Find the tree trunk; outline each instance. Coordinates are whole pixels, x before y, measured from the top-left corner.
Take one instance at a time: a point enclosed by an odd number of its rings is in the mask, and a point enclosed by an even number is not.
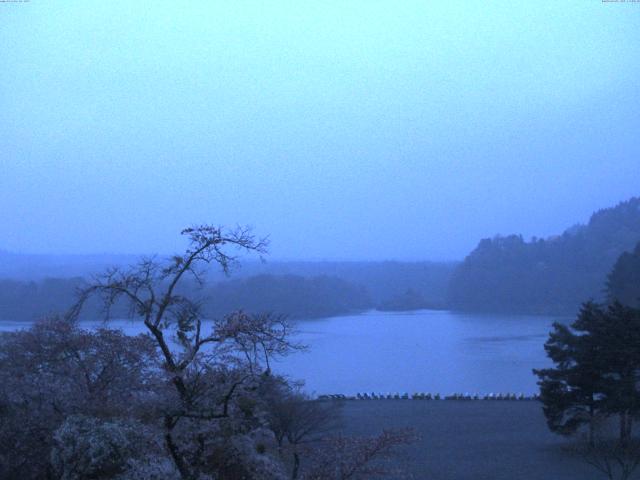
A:
[[[588,439],[589,445],[590,447],[594,447],[595,443],[595,421],[594,406],[590,404],[589,409],[589,435]]]
[[[626,411],[620,413],[620,438],[619,438],[621,445],[625,446],[628,444],[629,436],[629,430],[631,425],[630,422],[630,415]]]
[[[295,450],[293,454],[294,462],[292,473],[292,480],[296,480],[298,478],[300,462],[299,454],[298,454]]]
[[[169,452],[173,461],[181,476],[182,480],[194,480],[195,478],[190,469],[172,438],[171,431],[175,425],[174,420],[168,416],[165,419],[165,425],[167,429],[167,433],[165,435],[165,441]]]

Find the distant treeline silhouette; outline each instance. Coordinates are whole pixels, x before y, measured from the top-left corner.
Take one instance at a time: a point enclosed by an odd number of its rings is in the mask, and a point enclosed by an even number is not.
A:
[[[406,303],[407,307],[402,309],[411,310],[417,297],[419,301],[417,308],[435,305],[441,306],[445,304],[450,278],[457,264],[456,262],[441,262],[419,261],[411,262],[389,261],[294,261],[290,262],[244,263],[241,270],[234,272],[232,277],[263,274],[280,275],[299,275],[307,277],[320,276],[327,276],[340,278],[352,284],[364,287],[370,297],[374,307],[395,306]]]
[[[271,311],[295,318],[323,317],[375,309],[393,311],[442,308],[478,312],[500,312],[572,315],[586,298],[601,301],[614,294],[624,303],[634,305],[640,295],[640,230],[640,198],[633,198],[614,207],[595,212],[587,224],[573,226],[559,236],[527,241],[520,235],[498,236],[482,240],[463,262],[399,262],[299,261],[247,262],[228,279],[218,274],[209,277],[207,295],[214,299],[205,305],[209,316],[218,316],[240,308],[251,312]],[[0,253],[0,284],[0,319],[33,320],[47,313],[63,311],[73,303],[75,289],[98,267],[109,261],[125,266],[131,259],[127,256],[58,256],[9,254]],[[44,278],[35,274],[41,270],[45,273],[54,273],[61,278]],[[125,314],[116,310],[113,315]]]
[[[428,303],[444,304],[450,277],[457,262],[405,261],[288,261],[271,260],[266,262],[243,259],[242,264],[233,267],[229,278],[219,272],[209,272],[206,277],[210,283],[267,275],[277,276],[292,275],[310,278],[323,276],[340,278],[352,284],[364,287],[371,298],[372,304],[376,306],[386,302],[401,300],[409,290],[415,292]],[[132,255],[68,255],[20,254],[7,252],[0,249],[0,279],[7,279],[38,282],[48,279],[88,278],[110,267],[126,267],[138,259]]]
[[[375,308],[386,310],[406,310],[444,307],[448,282],[455,264],[432,262],[387,262],[246,262],[228,278],[220,275],[210,275],[201,296],[212,299],[203,306],[210,317],[220,316],[237,309],[253,312],[269,311],[295,318],[317,318],[364,311]],[[83,269],[81,260],[74,257],[57,257],[9,254],[0,252],[0,276],[10,277],[0,280],[0,320],[34,320],[51,313],[63,312],[75,302],[75,292],[99,265],[112,258],[115,265],[123,266],[132,261],[127,257],[91,257]],[[40,264],[45,272],[59,273],[60,277],[42,278],[34,274]],[[102,315],[97,306],[88,308],[85,317]],[[112,316],[125,316],[127,312],[116,305],[111,312]],[[17,275],[23,262],[25,268],[22,275]],[[66,272],[80,275],[67,276]]]
[[[326,276],[306,277],[291,275],[258,275],[258,276],[223,282],[216,282],[206,286],[199,292],[193,284],[190,293],[208,300],[201,305],[205,315],[211,318],[221,317],[232,311],[243,310],[248,313],[275,312],[291,318],[317,318],[362,311],[373,307],[372,301],[363,287],[356,286],[339,278]],[[66,311],[76,300],[75,294],[78,288],[84,285],[85,280],[81,278],[47,279],[37,282],[29,282],[13,280],[0,280],[0,320],[32,321],[53,313]],[[93,319],[102,317],[105,313],[95,304],[89,304],[82,318]],[[117,304],[109,311],[113,318],[125,317],[129,314],[123,306]]]
[[[449,288],[448,305],[454,309],[474,311],[507,311],[527,313],[562,313],[573,314],[585,299],[602,300],[605,296],[606,279],[620,255],[633,249],[640,240],[640,198],[633,198],[612,208],[601,210],[593,214],[587,225],[578,225],[568,229],[561,235],[556,237],[526,241],[519,235],[501,236],[482,240],[473,252],[457,268],[452,277]]]
[[[224,282],[219,282],[207,289],[207,297],[211,299],[204,308],[210,317],[219,317],[240,309],[252,313],[271,311],[286,315],[291,318],[311,318],[326,317],[365,310],[373,307],[370,297],[364,288],[335,277],[324,276],[306,277],[295,275],[260,275],[252,277]]]

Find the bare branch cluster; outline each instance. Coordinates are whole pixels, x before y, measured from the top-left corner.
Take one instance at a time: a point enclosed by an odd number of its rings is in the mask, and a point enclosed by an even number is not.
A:
[[[415,439],[415,435],[411,429],[402,429],[398,430],[384,430],[381,435],[370,437],[351,437],[340,435],[332,436],[325,439],[323,447],[316,450],[316,454],[311,467],[304,476],[304,480],[334,480],[367,479],[390,475],[399,478],[403,474],[395,467],[390,465],[388,461],[392,458],[397,447],[412,443]]]
[[[627,442],[615,441],[610,441],[599,438],[581,445],[576,448],[577,452],[583,459],[588,464],[604,475],[610,480],[629,480],[636,471],[640,465],[640,443],[635,439]]]
[[[147,257],[128,269],[114,268],[95,278],[91,284],[79,292],[79,301],[69,313],[69,317],[76,317],[87,300],[98,296],[108,319],[112,307],[119,302],[126,304],[131,317],[140,319],[154,340],[163,358],[163,367],[175,388],[177,402],[165,413],[166,438],[167,446],[183,478],[195,478],[196,473],[171,435],[181,419],[208,420],[228,418],[231,401],[244,388],[248,388],[256,376],[270,371],[269,361],[271,357],[285,354],[299,347],[288,340],[292,329],[283,318],[269,314],[251,315],[241,312],[233,313],[214,322],[210,331],[205,332],[205,325],[199,300],[181,293],[180,286],[188,277],[199,285],[204,283],[207,266],[215,263],[227,274],[237,258],[231,250],[262,254],[266,252],[267,240],[256,238],[248,227],[239,227],[230,230],[209,225],[201,225],[184,229],[181,233],[188,239],[189,245],[183,254],[174,256],[165,261]]]

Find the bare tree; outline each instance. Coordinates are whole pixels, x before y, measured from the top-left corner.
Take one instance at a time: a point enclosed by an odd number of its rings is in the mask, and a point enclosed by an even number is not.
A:
[[[128,305],[131,316],[140,319],[154,340],[161,354],[163,367],[174,387],[175,399],[164,415],[165,439],[166,446],[182,478],[191,480],[197,477],[198,459],[183,450],[176,440],[174,430],[180,421],[209,421],[229,418],[232,401],[242,389],[250,388],[260,375],[269,372],[269,358],[275,355],[283,355],[296,348],[289,340],[290,327],[282,318],[271,315],[253,315],[237,312],[215,321],[210,331],[205,331],[200,301],[180,288],[188,280],[200,286],[204,283],[207,267],[214,263],[227,274],[236,260],[232,250],[265,254],[267,239],[257,239],[248,228],[225,229],[208,225],[184,229],[181,233],[188,239],[189,245],[183,254],[174,256],[165,262],[147,258],[127,269],[114,268],[95,278],[93,282],[79,293],[79,300],[69,315],[76,316],[89,298],[97,296],[101,299],[107,318],[112,306],[121,301]]]
[[[636,471],[640,465],[640,443],[636,440],[617,441],[597,438],[592,441],[579,444],[576,448],[577,452],[583,459],[587,463],[593,467],[609,480],[629,480]]]
[[[343,480],[368,479],[392,475],[396,478],[401,478],[402,472],[390,461],[396,452],[397,447],[412,443],[415,439],[415,433],[410,429],[403,429],[399,430],[384,430],[379,436],[365,437],[331,436],[324,439],[320,448],[315,449],[311,464],[301,477],[305,480]]]
[[[352,438],[328,435],[338,417],[338,403],[312,400],[285,380],[271,374],[270,359],[303,347],[290,341],[290,327],[283,318],[270,314],[251,315],[240,311],[206,323],[193,285],[203,285],[208,265],[216,264],[226,273],[236,258],[227,252],[233,249],[262,253],[267,242],[255,239],[247,229],[225,230],[204,225],[182,231],[190,243],[185,252],[167,260],[145,259],[128,268],[114,268],[98,276],[79,292],[79,300],[66,317],[40,322],[27,331],[0,334],[0,477],[29,479],[44,478],[82,478],[116,472],[124,478],[141,478],[142,471],[154,478],[174,478],[176,474],[185,480],[202,478],[283,480],[288,477],[323,480],[364,478],[388,470],[383,463],[394,447],[410,440],[408,434],[387,431],[377,438]],[[133,338],[113,329],[82,330],[76,320],[84,305],[91,298],[101,301],[107,320],[114,306],[127,308],[131,316],[140,321],[148,333]],[[285,472],[287,461],[293,472]]]
[[[291,478],[295,480],[299,476],[302,453],[310,453],[314,445],[321,444],[324,437],[339,427],[343,402],[312,399],[298,388],[294,388],[282,379],[274,378],[265,388],[262,395],[265,400],[268,423],[276,438],[281,455],[291,457]]]

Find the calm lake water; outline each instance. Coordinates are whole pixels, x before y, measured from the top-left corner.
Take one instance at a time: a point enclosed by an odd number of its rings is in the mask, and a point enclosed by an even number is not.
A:
[[[540,316],[464,314],[445,311],[424,310],[415,312],[367,312],[362,314],[296,322],[297,339],[309,346],[308,351],[293,354],[274,364],[274,370],[293,378],[304,380],[309,393],[335,393],[354,394],[358,392],[392,393],[397,392],[437,392],[445,395],[454,392],[484,393],[497,392],[519,392],[530,394],[537,392],[536,381],[531,370],[549,365],[543,346],[553,321],[567,321],[561,318]],[[142,332],[141,324],[125,320],[112,320],[110,325],[130,333]],[[11,330],[24,327],[24,323],[0,321],[0,330]],[[97,325],[103,322],[84,322],[85,325]]]

